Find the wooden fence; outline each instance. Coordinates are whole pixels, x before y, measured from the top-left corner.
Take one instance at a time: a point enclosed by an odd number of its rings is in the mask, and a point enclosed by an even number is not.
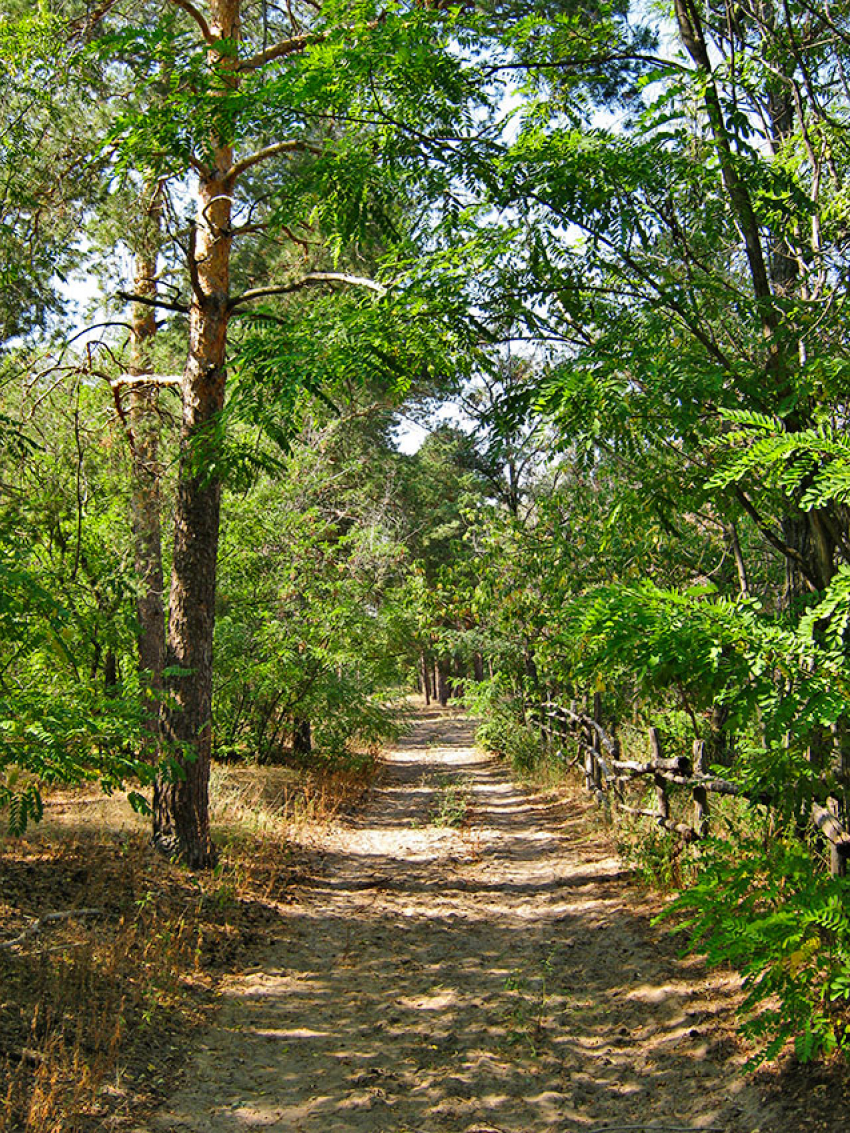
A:
[[[710,795],[746,796],[739,785],[706,772],[705,741],[694,741],[692,756],[664,757],[659,731],[653,727],[649,729],[649,760],[624,759],[619,740],[609,735],[602,724],[599,694],[594,697],[593,715],[579,711],[574,703],[568,708],[552,702],[545,703],[539,710],[538,722],[549,746],[563,746],[570,739],[583,755],[585,787],[601,801],[612,799],[615,806],[624,812],[651,818],[662,828],[677,834],[686,842],[695,842],[707,836],[710,826]],[[825,806],[812,801],[807,818],[829,846],[831,874],[844,876],[850,856],[850,834],[840,819],[837,799],[828,798]],[[656,803],[653,808],[633,806],[627,801],[625,790],[627,782],[642,777],[652,778]],[[692,822],[676,821],[671,815],[669,788],[672,784],[686,788],[691,794]]]

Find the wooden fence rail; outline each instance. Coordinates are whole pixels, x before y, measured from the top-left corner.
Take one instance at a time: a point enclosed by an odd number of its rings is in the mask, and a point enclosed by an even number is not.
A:
[[[723,778],[705,773],[705,741],[694,741],[692,757],[664,757],[657,728],[649,728],[650,759],[641,760],[623,759],[619,740],[609,735],[602,724],[599,695],[595,695],[593,715],[578,710],[573,702],[569,708],[549,700],[539,707],[538,723],[548,743],[561,742],[569,738],[584,755],[585,787],[601,801],[612,795],[617,807],[627,813],[650,817],[662,828],[677,834],[686,842],[698,841],[708,835],[710,823],[709,794],[749,797],[739,785]],[[845,875],[850,857],[850,832],[842,823],[836,798],[828,798],[825,805],[812,801],[807,818],[828,844],[830,851],[830,870],[833,875]],[[644,776],[652,778],[655,790],[655,808],[638,807],[626,802],[623,786],[629,781]],[[689,788],[692,796],[693,820],[691,824],[675,821],[670,814],[669,784]]]

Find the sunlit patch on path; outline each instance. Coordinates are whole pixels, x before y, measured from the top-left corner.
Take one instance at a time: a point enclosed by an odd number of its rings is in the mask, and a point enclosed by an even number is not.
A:
[[[506,769],[473,747],[471,725],[464,719],[434,711],[421,715],[413,732],[389,757],[386,775],[363,812],[326,833],[317,849],[322,867],[286,910],[282,937],[254,972],[232,979],[215,1026],[205,1037],[179,1091],[145,1128],[153,1132],[184,1130],[206,1133],[264,1129],[292,1133],[468,1133],[602,1130],[605,1126],[708,1128],[744,1133],[782,1128],[782,1121],[735,1072],[743,1058],[730,1036],[736,991],[733,980],[682,961],[633,894],[605,837],[596,834],[584,800],[554,802],[514,787]]]

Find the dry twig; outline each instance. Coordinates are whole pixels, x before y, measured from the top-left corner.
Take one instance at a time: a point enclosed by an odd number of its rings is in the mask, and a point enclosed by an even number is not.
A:
[[[36,921],[21,932],[18,936],[6,941],[0,942],[0,949],[6,949],[10,950],[23,943],[30,937],[37,934],[46,924],[74,918],[100,915],[103,910],[99,908],[80,908],[43,914]]]

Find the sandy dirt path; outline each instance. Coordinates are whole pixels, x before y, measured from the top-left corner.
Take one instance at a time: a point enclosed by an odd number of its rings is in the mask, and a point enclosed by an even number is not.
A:
[[[213,1029],[205,1034],[179,1092],[144,1127],[145,1133],[271,1130],[292,1133],[491,1133],[708,1128],[736,1133],[794,1130],[776,1099],[735,1073],[744,1057],[730,1036],[736,991],[732,978],[677,959],[674,945],[649,923],[649,911],[624,874],[583,800],[553,802],[515,787],[506,769],[473,747],[470,724],[463,719],[431,711],[389,756],[386,774],[362,812],[322,835],[317,876],[286,909],[281,938],[255,968],[231,980]],[[467,822],[460,829],[438,824],[456,814],[468,802]]]

